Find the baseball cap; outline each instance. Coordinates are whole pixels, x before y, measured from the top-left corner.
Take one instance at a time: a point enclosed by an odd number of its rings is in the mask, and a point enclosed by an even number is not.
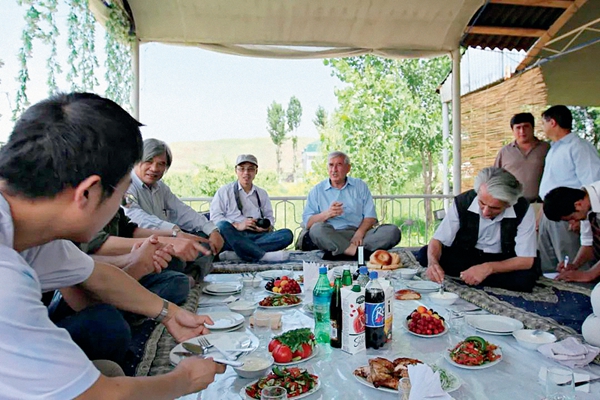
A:
[[[236,166],[246,162],[252,163],[258,167],[258,163],[257,159],[254,155],[248,154],[242,154],[237,157],[236,164]]]

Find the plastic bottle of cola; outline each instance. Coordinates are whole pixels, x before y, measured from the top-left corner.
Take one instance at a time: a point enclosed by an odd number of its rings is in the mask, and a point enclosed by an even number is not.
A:
[[[386,336],[384,331],[385,315],[385,295],[381,286],[377,280],[378,276],[377,271],[371,271],[369,275],[370,280],[366,287],[365,302],[366,330],[366,347],[369,348],[378,349],[386,343]]]

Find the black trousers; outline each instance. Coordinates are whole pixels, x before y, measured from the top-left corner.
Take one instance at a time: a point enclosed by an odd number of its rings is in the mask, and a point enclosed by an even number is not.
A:
[[[440,264],[446,274],[453,277],[459,277],[461,272],[473,266],[487,262],[491,262],[504,261],[507,257],[502,254],[485,253],[477,249],[457,251],[449,247],[443,246]],[[531,292],[538,278],[541,274],[540,260],[536,256],[533,266],[529,269],[493,274],[487,277],[479,286],[485,286],[496,287],[514,291]],[[426,268],[428,264],[427,253],[428,246],[423,246],[419,251],[416,257],[420,264]]]

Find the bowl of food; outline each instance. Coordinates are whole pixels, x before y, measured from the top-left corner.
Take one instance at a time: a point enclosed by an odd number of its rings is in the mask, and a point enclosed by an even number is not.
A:
[[[527,349],[535,350],[541,345],[555,342],[557,339],[554,335],[548,332],[537,330],[525,329],[521,329],[513,332],[512,334],[515,338],[519,345]]]
[[[458,298],[458,295],[454,293],[448,292],[441,293],[437,292],[434,292],[429,294],[430,299],[435,303],[439,305],[446,306],[450,305],[454,303],[455,303]]]
[[[417,274],[418,270],[414,268],[403,268],[399,270],[400,275],[402,279],[409,280],[413,279],[416,274]]]
[[[257,304],[253,302],[243,300],[239,300],[228,304],[228,307],[231,311],[236,312],[246,317],[251,316],[255,312],[257,308]]]
[[[238,375],[243,378],[250,379],[257,379],[262,377],[270,369],[274,362],[273,358],[270,354],[266,354],[256,355],[250,354],[238,360],[244,362],[244,365],[240,367],[235,367],[233,368]]]

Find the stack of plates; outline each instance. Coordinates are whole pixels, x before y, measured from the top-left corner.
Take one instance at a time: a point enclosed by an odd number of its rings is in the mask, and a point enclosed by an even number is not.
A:
[[[440,286],[439,284],[432,281],[424,281],[418,280],[416,281],[408,281],[406,284],[407,288],[417,291],[421,293],[425,293],[434,292],[439,290]]]
[[[521,321],[508,317],[496,315],[470,315],[465,318],[468,324],[481,332],[494,335],[510,335],[517,330],[523,329],[523,324]]]
[[[230,283],[224,282],[226,283],[214,283],[210,284],[203,288],[202,292],[206,294],[212,295],[216,296],[229,295],[235,294],[240,292],[242,288],[242,285],[237,283]]]
[[[212,312],[207,314],[213,321],[215,325],[210,325],[206,324],[206,327],[214,333],[219,332],[225,332],[237,330],[243,326],[245,321],[244,317],[240,314],[232,312]]]
[[[263,271],[258,273],[258,276],[265,280],[275,279],[284,275],[286,274],[281,270],[266,270],[268,271]]]

